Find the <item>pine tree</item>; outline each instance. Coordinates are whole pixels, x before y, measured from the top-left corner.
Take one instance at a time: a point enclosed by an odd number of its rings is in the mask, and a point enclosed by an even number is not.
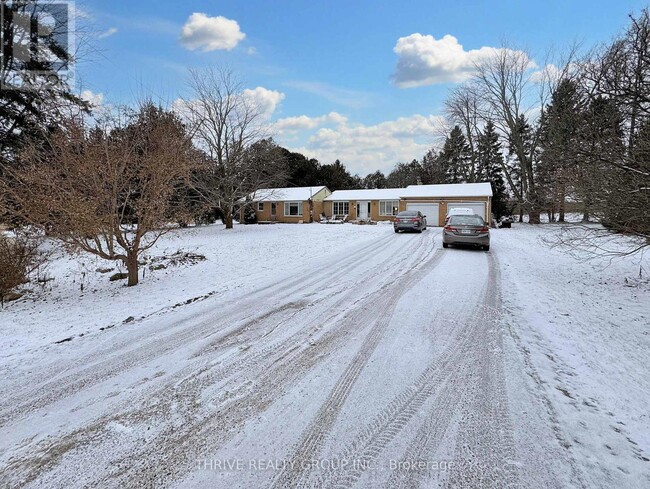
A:
[[[452,130],[446,139],[442,151],[441,156],[446,172],[446,183],[462,183],[468,181],[468,174],[470,163],[470,149],[460,127],[457,124]]]
[[[611,221],[617,220],[618,216],[611,214],[620,208],[620,204],[615,204],[610,200],[624,198],[623,193],[617,187],[619,179],[624,178],[624,172],[616,166],[623,164],[625,156],[625,148],[623,126],[623,119],[613,100],[598,96],[591,100],[587,109],[584,114],[578,138],[578,148],[579,156],[574,184],[578,198],[583,204],[583,220],[587,222],[594,213],[598,218]]]
[[[565,202],[569,192],[570,174],[576,170],[579,126],[582,122],[582,112],[580,96],[577,84],[571,80],[562,80],[552,94],[551,101],[541,117],[540,144],[541,153],[537,168],[539,197],[546,204],[550,216],[554,217],[555,210],[559,210],[559,221],[563,223],[565,215]]]
[[[477,180],[490,182],[493,194],[492,201],[492,211],[498,219],[508,213],[508,196],[503,175],[503,167],[504,163],[501,151],[501,144],[494,125],[490,119],[486,125],[482,133],[478,136],[477,149]]]
[[[439,184],[446,183],[446,168],[444,164],[444,160],[441,155],[431,148],[424,156],[421,163],[422,171],[422,182],[425,184]]]
[[[387,180],[384,174],[379,169],[373,173],[367,175],[363,180],[363,188],[370,189],[377,189],[386,188],[387,184]]]

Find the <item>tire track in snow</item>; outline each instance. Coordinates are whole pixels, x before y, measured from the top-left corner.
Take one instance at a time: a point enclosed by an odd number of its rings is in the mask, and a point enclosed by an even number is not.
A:
[[[516,463],[516,452],[505,384],[501,322],[497,322],[481,329],[482,347],[475,350],[477,363],[475,368],[479,375],[478,379],[469,385],[469,402],[464,402],[456,442],[455,459],[446,482],[446,487],[491,488],[518,487],[518,477]],[[495,257],[489,253],[490,277],[495,285],[487,291],[501,316],[501,300],[499,286],[499,271]]]
[[[492,284],[489,278],[487,283],[484,287],[479,305],[470,317],[469,324],[462,326],[455,324],[455,329],[460,329],[453,343],[436,357],[415,380],[410,386],[392,400],[342,451],[335,455],[333,459],[342,461],[344,469],[323,473],[314,485],[318,487],[352,487],[359,479],[366,468],[370,467],[384,449],[393,441],[412,419],[434,395],[432,413],[438,418],[429,426],[430,432],[421,434],[419,438],[429,438],[429,444],[433,445],[441,440],[454,414],[454,408],[460,401],[464,387],[464,377],[455,378],[459,371],[469,369],[464,363],[466,357],[476,346],[477,334],[486,315],[489,311],[489,294]],[[413,487],[406,483],[401,487]]]
[[[80,370],[73,371],[61,378],[63,372],[35,388],[31,386],[29,396],[23,392],[4,401],[4,409],[0,411],[0,427],[31,412],[89,387],[95,385],[132,367],[173,351],[180,345],[189,343],[199,338],[210,336],[219,325],[237,322],[237,317],[249,308],[259,307],[260,297],[248,299],[248,307],[245,303],[232,308],[230,313],[220,311],[221,315],[216,322],[212,317],[197,325],[191,319],[184,321],[187,325],[180,331],[148,340],[133,347],[134,342],[132,338],[114,343],[104,352],[95,352],[80,359],[75,363],[82,366]],[[320,285],[324,279],[335,280],[364,265],[363,261],[353,256],[341,261],[337,270],[333,273],[324,265],[317,269],[316,277],[312,274],[299,277],[288,284],[289,289],[283,288],[283,294],[290,297],[297,289],[303,290],[315,285]],[[268,319],[286,310],[291,302],[281,304],[255,318],[248,317],[249,321],[238,327],[228,329],[221,341],[264,319]],[[389,236],[360,249],[366,252],[381,252],[392,245],[396,236]],[[318,274],[329,271],[330,275],[326,278]],[[260,289],[264,291],[276,285]],[[266,294],[275,294],[272,289]]]
[[[314,418],[304,431],[291,459],[295,463],[286,466],[284,470],[279,473],[273,482],[272,487],[292,487],[299,486],[304,474],[305,462],[313,459],[321,450],[325,437],[333,425],[351,390],[385,332],[400,299],[419,280],[436,267],[444,255],[443,251],[437,249],[435,254],[420,268],[413,269],[413,273],[402,283],[394,285],[395,292],[383,301],[378,320],[374,324],[355,356],[341,376]]]
[[[282,395],[283,390],[303,376],[319,363],[325,356],[338,349],[347,338],[340,333],[346,330],[346,335],[356,333],[372,324],[383,311],[383,305],[389,303],[393,295],[398,294],[402,283],[411,277],[412,269],[404,270],[400,269],[400,274],[393,279],[392,286],[384,285],[372,300],[356,302],[362,307],[353,307],[340,323],[327,330],[312,348],[295,349],[292,353],[283,355],[281,360],[275,359],[254,375],[255,385],[245,389],[246,393],[219,414],[227,420],[227,425],[221,420],[215,421],[212,416],[196,423],[187,430],[175,428],[172,433],[173,437],[157,444],[172,447],[172,454],[166,453],[167,463],[171,457],[175,461],[171,466],[173,471],[187,470],[187,462],[193,453],[209,453],[229,439],[235,429],[252,416],[264,410],[278,397]],[[164,477],[157,467],[144,466],[137,473],[137,477],[159,484]],[[180,437],[184,442],[189,439],[195,440],[190,449],[178,449],[179,443],[172,440]],[[139,453],[134,456],[139,460],[146,460],[154,454]],[[426,253],[429,242],[427,238],[417,248]],[[407,254],[411,261],[417,262],[421,260],[420,256]],[[132,454],[123,459],[122,465],[133,458]],[[110,477],[104,480],[113,482],[121,480]],[[122,484],[133,480],[129,478],[120,482]],[[208,443],[213,447],[205,448]]]
[[[374,320],[373,307],[385,301],[384,293],[391,293],[392,289],[384,286],[373,300],[366,302],[360,301],[354,305],[336,327],[326,330],[313,347],[305,347],[294,340],[273,349],[273,355],[268,351],[260,352],[257,358],[243,358],[233,370],[242,370],[258,381],[254,384],[244,383],[233,391],[233,396],[238,396],[234,401],[225,403],[220,413],[228,420],[227,424],[196,412],[184,413],[187,425],[173,426],[163,431],[140,450],[125,456],[117,465],[123,467],[130,460],[157,460],[160,456],[157,450],[169,450],[164,459],[186,460],[201,447],[210,446],[212,450],[230,436],[235,428],[257,412],[266,408],[282,391],[282,386],[287,385],[308,371],[345,339],[345,335],[357,330],[361,322],[366,327]],[[110,423],[117,422],[135,423],[150,422],[169,416],[174,402],[169,399],[184,398],[184,405],[188,405],[194,396],[198,395],[205,383],[205,379],[180,383],[177,392],[160,392],[163,401],[143,406],[99,419],[86,426],[59,438],[38,444],[26,459],[12,461],[12,466],[18,473],[22,472],[25,480],[33,480],[43,472],[56,467],[66,453],[79,447],[84,447],[98,441],[98,436]],[[405,260],[420,261],[422,253],[428,253],[433,241],[426,237],[419,240],[413,248],[417,249],[416,253],[404,252],[398,261]],[[135,477],[134,469],[122,469],[111,476],[107,475],[104,481],[110,484],[120,480],[127,484],[130,479],[125,476]],[[148,473],[150,478],[163,482],[166,476],[159,473],[159,466],[144,468],[143,474]],[[232,373],[227,364],[219,367],[217,377],[228,377]],[[188,468],[180,462],[173,465],[172,473],[180,473]],[[395,278],[397,285],[409,273],[403,272]],[[198,378],[203,370],[194,364],[193,368]],[[187,439],[195,440],[197,446],[187,447]],[[251,371],[251,365],[257,365],[260,371]],[[278,349],[282,352],[279,358],[274,355]],[[391,270],[401,270],[400,266]]]
[[[332,261],[318,266],[307,276],[300,272],[283,281],[278,281],[253,291],[249,294],[249,298],[238,302],[236,306],[232,306],[221,309],[218,324],[231,322],[247,310],[255,310],[259,305],[260,301],[273,298],[276,288],[281,287],[288,295],[299,290],[304,290],[315,285],[319,285],[323,278],[321,274],[333,276],[330,267],[335,265],[339,269],[344,269],[336,276],[353,270],[364,264],[352,255],[336,262]],[[52,376],[53,365],[48,366],[49,379],[36,387],[31,386],[29,390],[29,396],[22,392],[14,398],[4,399],[0,406],[15,406],[19,397],[33,397],[40,392],[50,393],[55,388],[54,384],[62,379],[62,375],[66,373],[73,375],[73,367],[81,366],[82,373],[97,364],[105,352],[105,357],[122,356],[116,352],[126,351],[130,354],[134,342],[132,338],[125,340],[111,336],[112,340],[109,351],[94,351],[75,361],[71,367],[68,361]],[[380,252],[391,245],[394,240],[394,236],[388,235],[359,249],[360,252],[369,253]],[[215,324],[213,317],[203,317],[203,322],[209,328],[200,329],[197,324],[192,324],[186,329],[194,330],[196,336],[202,333],[210,335]],[[189,338],[182,335],[188,331],[183,331],[154,339],[151,344],[166,341],[184,341]],[[208,316],[204,313],[200,313],[187,319],[183,322],[189,323],[199,316]],[[4,424],[6,416],[4,412],[0,410],[0,428]],[[239,320],[254,319],[254,316],[240,317]],[[148,344],[140,349],[152,349]],[[142,340],[149,341],[148,334]],[[279,305],[280,310],[285,305]],[[16,412],[10,414],[16,416]]]

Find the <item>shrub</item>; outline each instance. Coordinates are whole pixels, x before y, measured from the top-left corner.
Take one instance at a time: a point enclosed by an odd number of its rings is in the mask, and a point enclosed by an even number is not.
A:
[[[4,302],[4,297],[15,288],[29,281],[29,275],[45,262],[45,256],[39,251],[37,241],[23,236],[11,237],[0,235],[0,302]]]

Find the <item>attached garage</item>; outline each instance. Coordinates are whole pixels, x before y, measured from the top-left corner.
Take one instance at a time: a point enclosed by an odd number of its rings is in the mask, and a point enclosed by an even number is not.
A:
[[[428,226],[439,226],[439,204],[429,203],[409,202],[406,206],[406,210],[414,210],[419,211],[426,216]]]
[[[457,203],[447,203],[447,214],[451,213],[450,212],[452,208],[468,208],[473,209],[474,213],[482,217],[487,221],[486,208],[486,202],[459,202]]]
[[[427,223],[431,226],[440,226],[444,224],[445,218],[450,209],[461,207],[470,208],[477,214],[482,216],[486,221],[490,223],[492,190],[490,183],[483,182],[479,183],[449,184],[417,185],[411,185],[400,191],[400,210],[418,210],[427,216]]]

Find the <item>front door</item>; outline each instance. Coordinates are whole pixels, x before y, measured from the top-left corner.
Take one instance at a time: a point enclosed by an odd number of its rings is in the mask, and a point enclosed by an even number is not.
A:
[[[371,202],[369,201],[358,201],[357,204],[357,218],[360,219],[368,219],[370,216],[370,208]]]

